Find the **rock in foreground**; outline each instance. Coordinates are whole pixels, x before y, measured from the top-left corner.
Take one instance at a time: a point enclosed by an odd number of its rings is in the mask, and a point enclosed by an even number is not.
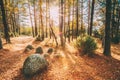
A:
[[[42,71],[47,68],[48,64],[48,63],[44,57],[39,54],[33,54],[29,56],[28,56],[24,63],[23,68],[23,74],[26,76],[31,76],[40,71]]]

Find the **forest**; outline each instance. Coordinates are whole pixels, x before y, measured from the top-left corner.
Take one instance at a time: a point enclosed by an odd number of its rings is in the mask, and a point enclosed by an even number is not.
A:
[[[0,80],[120,80],[120,0],[0,0]]]

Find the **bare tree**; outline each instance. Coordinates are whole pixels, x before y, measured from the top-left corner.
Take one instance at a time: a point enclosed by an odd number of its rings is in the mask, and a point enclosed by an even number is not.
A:
[[[64,45],[63,40],[63,30],[62,32],[63,26],[63,7],[64,3],[63,0],[61,0],[61,11],[60,18],[61,16],[60,21],[60,25],[59,30],[60,36],[61,46],[63,46]]]
[[[111,47],[110,49],[111,45],[110,33],[110,29],[111,25],[110,26],[111,22],[111,0],[106,0],[106,15],[105,28],[105,35],[104,40],[105,38],[104,45],[104,49],[103,54],[107,56],[110,56],[111,54]]]
[[[4,31],[6,42],[6,43],[10,43],[10,37],[8,31],[9,33],[9,27],[7,22],[6,17],[5,11],[4,4],[3,0],[1,0],[0,3],[2,14],[2,19],[4,27]]]
[[[33,37],[35,37],[33,24],[31,13],[30,2],[29,0],[28,1],[29,12],[30,18],[32,29],[32,33]]]
[[[91,18],[90,25],[89,34],[91,37],[92,33],[93,22],[94,12],[94,8],[95,0],[92,0],[92,4],[91,13]]]
[[[0,49],[4,48],[3,47],[1,37],[0,35]]]

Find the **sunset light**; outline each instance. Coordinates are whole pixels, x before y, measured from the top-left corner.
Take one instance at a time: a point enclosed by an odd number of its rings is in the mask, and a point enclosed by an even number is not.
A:
[[[0,80],[120,80],[120,0],[0,0]]]

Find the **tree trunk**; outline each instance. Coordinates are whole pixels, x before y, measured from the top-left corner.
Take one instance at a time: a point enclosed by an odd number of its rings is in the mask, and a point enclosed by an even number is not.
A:
[[[48,21],[48,0],[46,0],[46,39],[48,35],[47,33]]]
[[[88,31],[87,29],[88,36],[89,34],[90,30],[89,32],[90,24],[90,0],[88,2]]]
[[[34,0],[34,19],[35,31],[35,36],[39,35],[38,34],[37,30],[37,26],[36,15],[36,6],[35,8],[36,4],[36,0]]]
[[[32,29],[32,33],[33,37],[35,37],[33,24],[31,13],[30,9],[31,10],[29,1],[30,2],[29,0],[28,0],[28,4],[29,10],[30,20]]]
[[[3,47],[2,44],[1,35],[0,37],[0,49],[4,48]]]
[[[64,31],[65,43],[66,41],[66,1],[64,1]]]
[[[92,32],[93,22],[94,12],[94,8],[95,0],[92,0],[92,5],[91,12],[91,16],[90,27],[89,32],[90,30],[89,35],[92,36]]]
[[[63,0],[61,0],[61,13],[60,17],[61,17],[60,21],[60,25],[59,30],[60,36],[61,46],[63,46],[64,45],[63,40],[63,31],[62,33],[63,25],[63,4],[64,4]]]
[[[105,35],[104,48],[103,54],[107,56],[110,56],[111,54],[111,49],[110,46],[111,48],[111,44],[110,41],[111,43],[110,34],[110,28],[111,24],[110,26],[111,20],[111,0],[106,0],[106,17],[105,30]]]
[[[42,35],[41,36],[43,41],[44,39],[44,32],[43,21],[43,17],[42,12],[43,14],[42,9],[42,0],[40,0],[40,4],[41,2],[40,7],[40,13],[41,25],[41,31]]]
[[[73,1],[73,7],[72,18],[72,40],[73,42],[74,31],[73,33],[74,23],[74,0]]]
[[[56,44],[57,47],[58,45],[57,38],[54,32],[51,24],[50,23],[50,27],[51,33],[53,36],[55,40]],[[52,22],[53,24],[53,21]]]
[[[10,43],[10,37],[8,31],[9,33],[9,27],[7,22],[6,17],[5,11],[4,4],[3,0],[1,0],[0,3],[1,8],[2,12],[2,18],[4,27],[4,31],[6,42],[6,43]]]
[[[68,35],[68,42],[70,42],[70,0],[68,0],[68,30],[67,33],[68,31],[67,37]]]
[[[112,38],[116,37],[114,36],[115,26],[116,28],[115,21],[115,10],[116,0],[113,1],[113,5],[112,9],[113,7],[112,14],[112,20],[111,25],[112,23],[111,30],[111,38]]]
[[[76,10],[76,40],[79,33],[79,9],[78,8],[79,4],[79,0],[77,0],[77,3],[76,7],[77,5]]]

